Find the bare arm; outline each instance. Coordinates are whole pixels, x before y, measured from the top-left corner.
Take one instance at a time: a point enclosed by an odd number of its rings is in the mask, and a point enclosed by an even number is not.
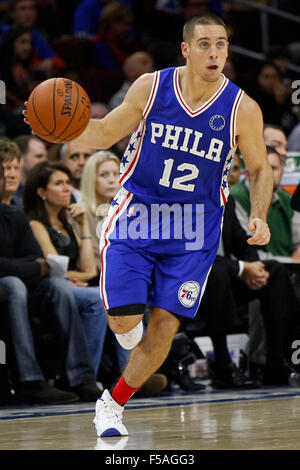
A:
[[[49,254],[53,254],[58,255],[58,253],[51,240],[48,232],[42,223],[37,221],[31,221],[30,223],[33,233],[39,244],[46,259]],[[81,272],[75,271],[67,271],[65,277],[73,279],[80,281],[86,281],[92,278],[96,275],[96,272],[93,265],[90,272],[86,270]]]
[[[269,207],[271,202],[273,191],[273,173],[267,157],[266,148],[263,137],[263,120],[261,111],[257,103],[245,94],[242,100],[237,117],[237,125],[238,145],[250,174],[250,190],[251,208],[248,227],[250,231],[255,233],[252,237],[247,240],[249,244],[263,245],[268,243],[270,239],[270,234],[268,226],[266,222]]]
[[[132,133],[143,117],[143,111],[149,98],[153,81],[153,74],[145,74],[138,78],[131,86],[126,95],[122,104],[110,112],[102,119],[91,119],[87,128],[75,141],[81,144],[94,148],[107,149],[123,138]]]

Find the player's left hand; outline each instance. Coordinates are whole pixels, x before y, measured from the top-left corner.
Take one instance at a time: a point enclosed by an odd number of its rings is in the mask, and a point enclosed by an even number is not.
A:
[[[248,244],[253,245],[265,245],[269,243],[270,239],[271,236],[270,231],[268,224],[261,219],[259,218],[254,218],[249,221],[248,225],[248,229],[255,234],[247,240]]]

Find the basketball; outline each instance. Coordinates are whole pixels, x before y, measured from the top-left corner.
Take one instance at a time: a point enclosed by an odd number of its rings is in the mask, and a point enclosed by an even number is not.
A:
[[[91,113],[91,105],[89,97],[85,90],[77,83],[67,78],[52,78],[44,81],[34,88],[29,97],[26,108],[27,119],[32,129],[36,135],[45,140],[52,143],[62,143],[70,141],[76,138],[84,131],[88,124]]]

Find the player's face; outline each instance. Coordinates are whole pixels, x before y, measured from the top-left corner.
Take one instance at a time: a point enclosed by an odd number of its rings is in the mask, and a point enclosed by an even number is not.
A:
[[[48,204],[59,208],[68,207],[70,203],[71,197],[71,191],[70,180],[67,174],[58,170],[53,173],[50,178],[46,189],[42,189],[39,194],[41,197],[45,197]]]
[[[119,166],[116,162],[112,160],[108,160],[100,164],[97,171],[95,188],[98,200],[102,202],[111,202],[114,197],[120,188],[119,181]]]
[[[11,195],[15,193],[17,190],[20,183],[21,178],[20,161],[16,158],[12,159],[14,160],[8,161],[4,161],[2,164],[4,170],[5,188],[5,192],[7,195]]]
[[[218,80],[223,69],[228,55],[228,44],[227,35],[224,27],[220,25],[213,25],[196,25],[194,29],[194,33],[189,43],[187,42],[182,43],[182,52],[187,61],[187,66],[192,68],[201,79],[211,82]]]

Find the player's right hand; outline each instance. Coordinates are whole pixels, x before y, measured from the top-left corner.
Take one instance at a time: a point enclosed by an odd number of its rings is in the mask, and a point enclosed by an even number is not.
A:
[[[22,113],[24,117],[24,119],[23,119],[26,124],[30,126],[29,122],[27,118],[26,105],[27,107],[27,101],[25,101],[24,104],[25,108],[22,112]],[[31,129],[31,133],[34,134],[36,133]]]
[[[248,244],[253,245],[265,245],[269,243],[270,239],[271,236],[270,231],[268,224],[261,219],[257,217],[255,217],[249,221],[248,226],[249,231],[254,232],[253,236],[247,239]]]
[[[26,110],[27,102],[26,100],[24,103],[25,108],[22,112],[22,113],[24,117],[24,122],[29,125],[29,123],[27,119],[27,114]]]

